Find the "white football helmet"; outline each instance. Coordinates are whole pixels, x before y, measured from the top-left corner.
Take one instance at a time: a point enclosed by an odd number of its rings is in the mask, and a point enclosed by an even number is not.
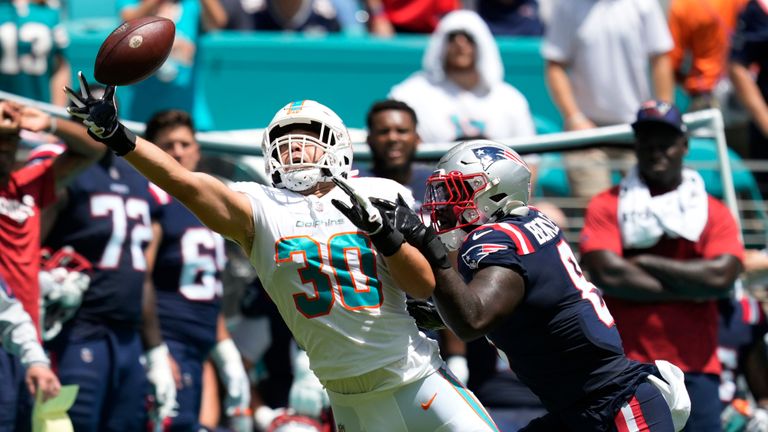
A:
[[[525,214],[530,196],[531,174],[529,167],[515,151],[504,145],[488,140],[473,140],[459,143],[440,159],[434,172],[427,181],[427,190],[423,205],[424,211],[429,213],[432,226],[437,232],[441,240],[449,250],[457,250],[468,233],[463,228],[476,226],[493,221],[512,213]]]
[[[302,100],[289,103],[278,111],[265,131],[262,146],[267,173],[273,186],[300,192],[311,188],[319,182],[331,181],[333,176],[340,176],[346,178],[351,168],[353,155],[350,136],[340,117],[327,107],[315,101],[309,100]],[[318,134],[319,138],[302,133],[292,133],[298,129],[309,130]]]

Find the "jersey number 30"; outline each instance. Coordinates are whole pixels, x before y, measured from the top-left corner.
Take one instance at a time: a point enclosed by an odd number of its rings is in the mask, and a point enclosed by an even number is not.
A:
[[[303,284],[311,283],[314,288],[314,294],[298,293],[294,294],[294,301],[297,309],[309,319],[329,314],[337,296],[345,309],[354,310],[380,307],[383,301],[381,283],[377,276],[375,257],[368,238],[358,233],[343,233],[335,235],[328,240],[327,257],[332,273],[324,270],[326,263],[320,243],[307,236],[300,236],[280,239],[276,245],[276,260],[278,264],[293,261],[293,255],[302,255],[304,266],[297,270]],[[363,278],[356,278],[353,269],[362,273]],[[351,265],[350,259],[356,259],[359,265]]]

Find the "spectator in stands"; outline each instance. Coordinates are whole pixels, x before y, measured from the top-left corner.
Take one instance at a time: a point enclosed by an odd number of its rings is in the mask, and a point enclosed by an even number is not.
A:
[[[606,302],[616,320],[627,355],[634,360],[647,361],[663,358],[679,366],[685,373],[685,380],[693,408],[685,430],[699,432],[720,431],[720,403],[718,389],[721,367],[717,357],[718,329],[717,299],[727,297],[740,271],[744,252],[736,222],[725,205],[707,194],[701,176],[696,172],[683,166],[683,158],[688,148],[686,130],[679,111],[675,106],[659,101],[649,101],[641,106],[633,126],[636,142],[637,166],[616,186],[595,196],[588,205],[581,240],[582,260],[594,283],[604,291]],[[690,332],[696,328],[695,338]]]
[[[392,88],[389,97],[404,102],[414,109],[419,119],[418,132],[424,143],[449,143],[461,137],[471,137],[482,136],[496,140],[535,135],[535,129],[527,100],[518,90],[504,81],[504,70],[499,50],[486,24],[475,12],[463,10],[450,13],[444,17],[431,37],[422,61],[423,69]]]
[[[664,15],[657,1],[635,0],[575,0],[554,2],[542,47],[542,54],[546,61],[546,81],[553,101],[563,117],[565,130],[579,130],[632,122],[637,106],[654,96],[669,103],[673,100],[674,80],[668,53],[673,46]],[[590,197],[612,185],[609,159],[621,160],[629,166],[633,159],[630,151],[596,148],[565,153],[564,160],[573,196]],[[652,78],[653,94],[646,77],[650,68]]]
[[[688,110],[693,111],[717,106],[714,94],[715,87],[727,74],[727,60],[731,36],[734,30],[738,15],[747,0],[673,0],[670,5],[668,20],[670,32],[674,42],[674,47],[670,54],[676,81],[681,84],[690,98]]]
[[[59,9],[51,5],[45,0],[13,0],[0,2],[0,21],[4,29],[0,33],[0,55],[0,89],[43,102],[49,102],[61,106],[66,105],[66,98],[61,89],[70,83],[71,75],[69,64],[64,56],[63,50],[68,44],[67,32],[60,23]]]
[[[442,18],[450,12],[459,9],[461,5],[460,0],[365,0],[366,8],[369,14],[369,30],[373,35],[383,37],[390,37],[398,33],[421,33],[428,34],[433,32]]]
[[[21,303],[14,296],[12,290],[0,276],[0,331],[2,346],[0,350],[0,377],[7,379],[16,376],[13,380],[3,384],[0,394],[0,431],[29,430],[31,417],[28,402],[20,403],[22,401],[28,401],[27,391],[34,396],[39,389],[45,399],[56,396],[60,390],[60,382],[50,368],[50,362],[38,340],[38,334],[30,316],[25,312]],[[25,372],[17,368],[19,363]]]
[[[419,207],[425,193],[426,181],[435,168],[428,164],[415,162],[416,150],[421,140],[417,131],[418,119],[414,110],[406,103],[396,100],[388,99],[375,102],[370,108],[366,117],[366,125],[368,130],[367,141],[373,158],[371,168],[360,170],[359,176],[370,176],[386,178],[394,180],[410,189]]]
[[[749,128],[749,144],[748,157],[753,159],[762,160],[768,159],[768,94],[768,37],[768,6],[764,0],[750,0],[739,18],[737,29],[732,41],[729,65],[729,74],[737,94],[751,117]],[[768,172],[761,170],[754,173],[763,196],[768,196]],[[756,76],[752,73],[756,68]]]
[[[735,427],[737,423],[743,423],[747,425],[746,431],[760,431],[768,429],[768,353],[764,338],[768,332],[768,324],[761,304],[743,288],[741,284],[737,284],[734,295],[718,302],[719,318],[719,334],[718,357],[722,366],[719,394],[724,410],[721,416],[723,421],[723,431],[742,430]],[[746,381],[747,388],[742,384]]]
[[[201,101],[197,97],[194,89],[195,75],[195,60],[200,31],[211,31],[225,27],[228,19],[226,12],[219,0],[117,0],[121,19],[126,20],[155,15],[170,19],[176,24],[176,35],[170,56],[155,74],[143,81],[132,86],[133,96],[130,108],[125,114],[130,119],[145,122],[152,113],[173,108],[193,112],[199,126],[206,129],[210,120]]]
[[[178,415],[171,420],[172,430],[198,430],[202,384],[202,364],[210,355],[218,369],[225,392],[224,411],[231,424],[242,422],[244,417],[250,421],[250,384],[242,364],[240,354],[229,336],[223,316],[220,312],[220,298],[223,290],[221,275],[226,263],[224,239],[204,226],[187,208],[154,185],[149,185],[159,208],[157,221],[153,222],[153,236],[159,239],[148,252],[149,276],[146,283],[154,284],[158,315],[162,337],[179,367],[183,380],[177,395]],[[145,135],[191,171],[196,171],[201,157],[200,146],[196,140],[194,124],[188,113],[178,110],[169,110],[157,113],[148,121]]]
[[[40,246],[41,210],[53,203],[57,189],[65,187],[76,173],[84,169],[105,151],[87,137],[85,129],[73,122],[61,119],[56,120],[38,110],[5,101],[0,101],[0,204],[0,275],[13,290],[13,294],[23,306],[25,312],[30,316],[35,329],[40,329],[40,294],[38,278],[40,267]],[[17,418],[3,418],[0,429],[17,420],[29,421],[31,413],[31,401],[29,397],[18,392],[18,384],[25,379],[18,358],[8,357],[5,351],[0,351],[0,413],[17,413]],[[18,146],[22,129],[38,132],[43,131],[53,132],[67,143],[66,151],[56,159],[33,166],[15,169]]]
[[[544,31],[544,26],[539,16],[539,0],[470,0],[465,2],[465,6],[469,3],[469,8],[476,11],[488,25],[493,35],[498,36],[541,36]]]
[[[284,31],[290,31],[310,33],[333,33],[341,31],[341,25],[334,5],[331,0],[267,0],[256,2],[241,0],[242,6],[246,14],[245,25],[247,30]]]

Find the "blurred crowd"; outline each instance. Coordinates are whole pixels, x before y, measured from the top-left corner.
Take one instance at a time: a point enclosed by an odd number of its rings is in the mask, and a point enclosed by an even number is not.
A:
[[[0,332],[0,431],[29,430],[34,392],[42,399],[57,395],[61,385],[79,384],[78,396],[69,414],[77,431],[164,429],[257,431],[332,430],[332,414],[323,388],[240,250],[202,225],[186,209],[93,140],[79,124],[18,103],[0,102]],[[674,128],[664,149],[680,147],[669,159],[681,163],[693,133],[684,129],[676,104],[690,112],[717,107],[724,113],[727,142],[743,159],[768,161],[768,65],[768,0],[115,0],[116,15],[125,20],[157,14],[176,23],[176,37],[170,57],[154,75],[135,86],[131,110],[121,115],[148,123],[144,135],[189,169],[225,176],[220,159],[201,153],[193,115],[200,96],[194,92],[196,47],[201,34],[217,31],[273,31],[346,34],[387,39],[409,33],[428,37],[421,68],[393,87],[366,112],[366,131],[373,162],[355,164],[360,176],[386,177],[409,187],[419,201],[434,165],[414,157],[420,142],[443,143],[472,139],[503,140],[537,135],[525,90],[508,84],[495,36],[539,37],[547,87],[566,132],[639,122],[646,113]],[[768,328],[761,296],[768,281],[768,251],[745,250],[732,226],[711,228],[706,219],[687,245],[667,244],[667,258],[695,262],[688,272],[730,271],[734,278],[718,280],[728,294],[693,292],[683,298],[642,300],[611,291],[647,276],[649,283],[665,284],[669,276],[641,257],[660,252],[644,237],[631,246],[600,217],[603,210],[618,222],[653,208],[623,208],[618,193],[645,193],[650,201],[654,185],[636,188],[637,169],[650,158],[640,143],[633,150],[622,143],[607,142],[563,155],[571,196],[590,202],[581,240],[586,269],[607,296],[618,322],[629,355],[645,361],[647,353],[679,356],[685,373],[697,378],[700,422],[686,431],[768,431]],[[0,0],[0,90],[60,106],[68,104],[62,87],[73,87],[64,26],[66,0]],[[536,396],[519,381],[493,347],[483,340],[465,344],[447,330],[432,331],[451,370],[480,398],[502,431],[515,431],[544,412]],[[667,338],[667,350],[648,347],[646,317],[690,316],[678,333],[660,330],[656,341]],[[721,263],[709,236],[731,236],[738,262]],[[533,196],[533,204],[564,228],[570,215],[545,198]],[[700,223],[683,210],[663,214],[680,225]],[[768,169],[752,172],[762,196],[768,194]],[[534,191],[540,154],[523,154],[533,174]],[[657,236],[689,237],[665,226]],[[710,202],[709,211],[727,220],[727,211]],[[638,143],[649,142],[641,127],[634,128]],[[21,151],[20,140],[37,145],[30,151]],[[610,212],[607,199],[619,207]]]

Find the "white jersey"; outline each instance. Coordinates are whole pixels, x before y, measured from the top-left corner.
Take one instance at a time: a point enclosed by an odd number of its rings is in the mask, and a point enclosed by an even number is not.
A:
[[[256,183],[236,183],[231,188],[246,194],[250,199],[253,212],[255,232],[250,260],[264,286],[296,340],[308,353],[311,368],[322,382],[359,376],[378,369],[387,369],[396,374],[400,383],[415,381],[434,372],[441,364],[436,343],[420,333],[405,307],[405,294],[394,282],[382,257],[374,251],[369,238],[332,205],[331,198],[350,203],[347,196],[338,186],[322,197],[302,195],[293,191],[264,186]],[[414,198],[405,187],[391,180],[376,178],[353,178],[348,181],[355,189],[368,195],[394,201],[399,193],[412,203]]]

